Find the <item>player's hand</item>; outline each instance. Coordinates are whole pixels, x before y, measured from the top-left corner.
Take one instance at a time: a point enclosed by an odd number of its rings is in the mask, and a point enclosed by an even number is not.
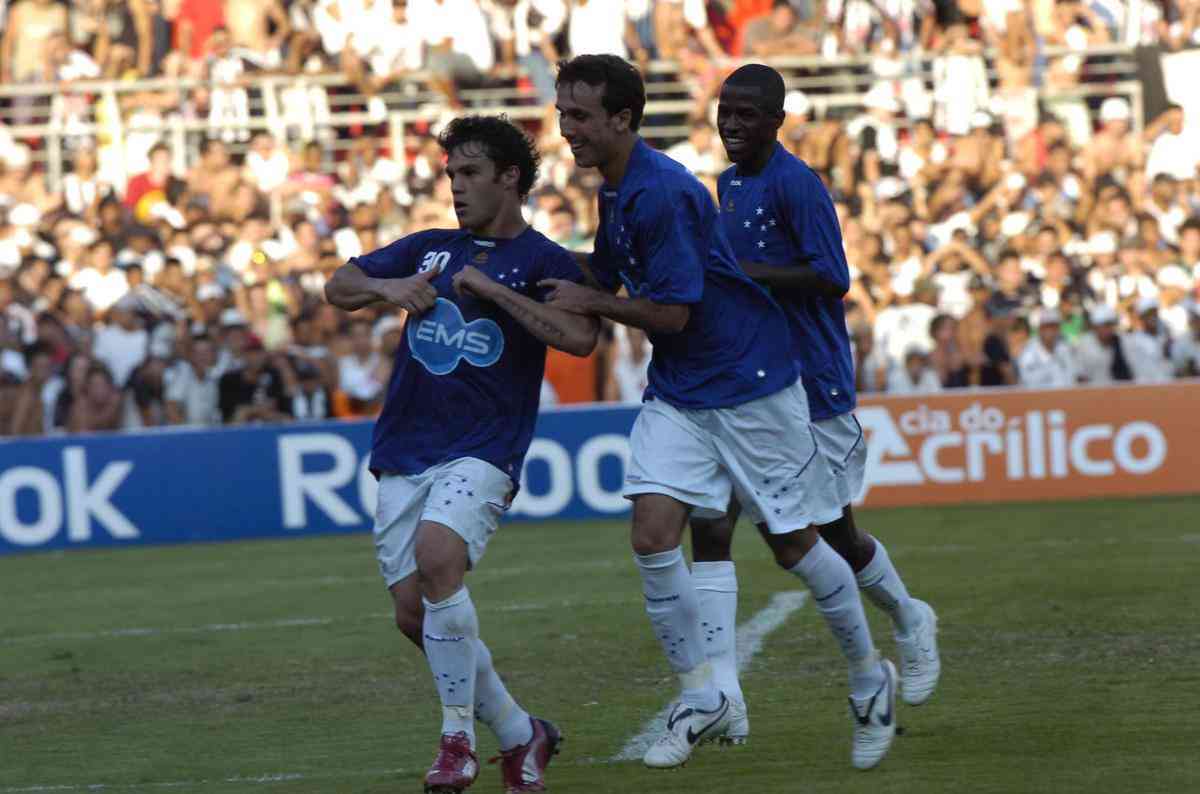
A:
[[[471,296],[486,300],[489,290],[495,287],[495,283],[491,278],[475,267],[467,265],[452,277],[452,284],[457,294],[461,297]]]
[[[588,315],[594,314],[593,304],[596,290],[583,286],[571,281],[550,278],[539,281],[538,286],[548,290],[543,302],[547,305],[573,313]]]
[[[434,307],[437,299],[437,289],[430,283],[440,272],[436,267],[408,278],[384,281],[380,289],[380,298],[403,309],[414,315],[420,315]]]

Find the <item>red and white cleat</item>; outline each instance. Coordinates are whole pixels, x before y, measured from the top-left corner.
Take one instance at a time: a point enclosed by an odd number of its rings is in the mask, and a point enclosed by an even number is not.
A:
[[[557,754],[563,738],[560,732],[552,723],[542,719],[530,718],[533,734],[529,742],[501,753],[501,755],[490,759],[491,763],[501,762],[502,781],[506,794],[520,794],[524,792],[540,792],[546,790],[543,774],[553,756]]]
[[[453,734],[444,734],[441,738],[441,744],[437,757],[425,777],[425,794],[458,794],[473,784],[479,772],[478,758],[472,749],[467,734],[461,732]]]

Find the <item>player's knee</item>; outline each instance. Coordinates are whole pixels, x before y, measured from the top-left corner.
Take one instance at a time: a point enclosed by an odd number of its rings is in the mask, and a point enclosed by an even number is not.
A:
[[[693,519],[691,523],[693,556],[694,560],[700,562],[730,561],[733,531],[732,523],[726,516],[719,519]]]
[[[808,528],[785,534],[772,535],[764,533],[775,559],[776,564],[781,568],[789,571],[796,567],[803,558],[816,543],[818,535],[814,526]]]
[[[861,532],[843,516],[836,521],[829,524],[823,525],[819,528],[821,537],[857,571],[868,561],[873,552],[873,540],[865,533]]]

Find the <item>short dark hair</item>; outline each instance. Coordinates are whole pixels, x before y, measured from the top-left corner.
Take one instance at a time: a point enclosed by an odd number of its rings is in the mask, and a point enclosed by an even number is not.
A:
[[[494,164],[497,176],[513,166],[517,167],[520,174],[517,186],[518,195],[523,199],[528,195],[537,179],[540,162],[540,155],[532,138],[509,120],[507,116],[488,116],[474,115],[456,118],[439,134],[438,143],[448,156],[456,148],[467,143],[477,143],[481,145],[487,156]]]
[[[631,112],[630,129],[635,132],[640,128],[646,101],[645,86],[641,74],[636,67],[619,57],[611,54],[595,55],[581,55],[558,63],[556,86],[581,82],[593,87],[603,86],[602,106],[610,116],[628,108]]]
[[[158,152],[170,153],[170,149],[165,142],[157,142],[148,150],[148,157],[151,158]]]
[[[1195,231],[1200,232],[1200,216],[1193,216],[1181,224],[1179,228],[1179,233],[1181,234],[1187,231]]]
[[[742,65],[726,78],[726,85],[755,89],[761,94],[763,107],[768,111],[782,112],[785,99],[786,88],[783,78],[778,71],[766,65],[757,63]]]

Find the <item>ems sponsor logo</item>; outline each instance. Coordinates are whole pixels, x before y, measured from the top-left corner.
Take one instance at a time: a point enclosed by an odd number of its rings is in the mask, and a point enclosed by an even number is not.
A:
[[[435,307],[418,321],[408,323],[406,331],[410,348],[415,358],[432,374],[445,375],[455,370],[462,359],[479,368],[489,367],[498,361],[504,350],[504,335],[497,323],[490,319],[482,318],[466,323],[458,306],[445,298],[438,298]]]
[[[1072,418],[1072,411],[1060,408],[1041,408],[1006,412],[999,404],[978,398],[960,409],[943,409],[922,401],[908,411],[887,405],[862,406],[855,412],[868,438],[868,458],[862,502],[874,488],[982,483],[999,484],[1093,478],[1110,478],[1124,475],[1145,476],[1159,471],[1168,459],[1168,436],[1156,422],[1138,419],[1089,422]]]

